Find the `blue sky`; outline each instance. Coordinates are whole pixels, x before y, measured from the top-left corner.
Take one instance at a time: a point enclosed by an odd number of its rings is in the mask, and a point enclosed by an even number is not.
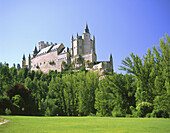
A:
[[[79,35],[84,32],[85,24],[88,23],[91,36],[95,34],[96,40],[96,44],[97,60],[102,61],[108,60],[111,52],[113,55],[115,72],[121,73],[118,69],[121,64],[121,61],[131,53],[138,54],[141,58],[146,53],[147,49],[159,44],[159,39],[167,33],[170,35],[170,0],[81,0],[10,0],[0,0],[0,62],[8,62],[11,66],[15,63],[21,63],[23,54],[25,53],[27,58],[29,53],[31,53],[39,41],[44,41],[60,43],[64,43],[65,46],[71,47],[71,39],[72,33],[75,38],[77,31]]]

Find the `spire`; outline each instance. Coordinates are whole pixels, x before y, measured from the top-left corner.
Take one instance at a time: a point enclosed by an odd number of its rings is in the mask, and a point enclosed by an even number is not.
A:
[[[37,53],[38,51],[36,46],[35,45],[34,53]]]
[[[112,54],[110,54],[110,62],[113,62]]]
[[[37,55],[38,51],[36,45],[33,52],[33,56]]]
[[[77,40],[78,38],[78,32],[77,34]]]
[[[28,62],[28,68],[30,72],[31,70],[31,55],[29,53]]]
[[[25,58],[25,54],[23,54],[23,60],[27,60]]]
[[[72,34],[72,41],[74,39]]]
[[[110,54],[110,58],[111,70],[112,74],[114,72],[113,65],[113,61],[112,54]]]
[[[87,23],[86,24],[85,33],[89,33],[89,31]]]
[[[95,40],[95,36],[93,34],[93,40]]]

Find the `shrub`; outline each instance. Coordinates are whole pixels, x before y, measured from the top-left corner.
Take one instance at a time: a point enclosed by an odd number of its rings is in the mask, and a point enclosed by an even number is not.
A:
[[[11,110],[7,108],[5,110],[6,115],[10,115],[11,114]]]
[[[98,113],[97,111],[96,116],[102,117],[102,115],[99,111]]]
[[[114,109],[112,112],[112,116],[115,117],[125,117],[126,115],[125,111],[120,109]]]
[[[126,114],[127,119],[128,118],[130,118],[135,117],[131,114]]]
[[[115,117],[122,117],[122,116],[121,112],[112,112],[112,116]]]
[[[170,117],[169,116],[167,111],[163,110],[153,110],[151,116],[153,117],[162,118],[160,117],[166,118]]]
[[[7,97],[0,97],[0,113],[1,115],[5,115],[6,113],[5,114],[5,109],[8,108],[12,109],[13,107],[13,106],[9,98]]]
[[[170,116],[170,97],[166,95],[161,95],[163,96],[156,96],[153,102],[154,106],[153,117],[164,117],[165,118]]]
[[[87,116],[97,116],[95,114],[91,113]]]
[[[132,112],[132,116],[135,117],[137,117],[137,111],[135,107],[131,106],[130,107],[130,111]]]
[[[151,113],[147,113],[146,116],[148,118],[152,117],[151,116]]]
[[[51,113],[49,108],[48,106],[45,112],[45,116],[51,116]]]
[[[137,111],[137,116],[141,117],[145,117],[147,113],[151,113],[153,109],[153,105],[151,103],[147,102],[143,102],[137,105],[139,106],[136,107]]]

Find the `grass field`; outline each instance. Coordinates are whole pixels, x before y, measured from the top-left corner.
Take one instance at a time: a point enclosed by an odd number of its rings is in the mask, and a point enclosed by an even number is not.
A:
[[[67,133],[67,132],[74,133],[84,133],[91,132],[96,133],[94,132],[112,133],[110,132],[119,133],[138,133],[136,132],[145,133],[170,133],[170,119],[156,118],[123,118],[101,117],[42,117],[20,116],[2,116],[2,118],[10,120],[10,122],[0,126],[0,133],[58,133],[62,132]]]

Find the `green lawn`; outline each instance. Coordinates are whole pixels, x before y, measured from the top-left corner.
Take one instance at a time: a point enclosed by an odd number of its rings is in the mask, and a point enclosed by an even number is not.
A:
[[[63,132],[78,133],[93,132],[91,133],[98,132],[96,133],[100,132],[107,133],[105,132],[126,133],[133,133],[131,132],[138,133],[136,132],[145,133],[170,133],[170,119],[156,118],[122,118],[102,117],[41,117],[21,116],[2,116],[2,118],[10,120],[10,122],[0,126],[0,133],[52,133],[58,133]]]

